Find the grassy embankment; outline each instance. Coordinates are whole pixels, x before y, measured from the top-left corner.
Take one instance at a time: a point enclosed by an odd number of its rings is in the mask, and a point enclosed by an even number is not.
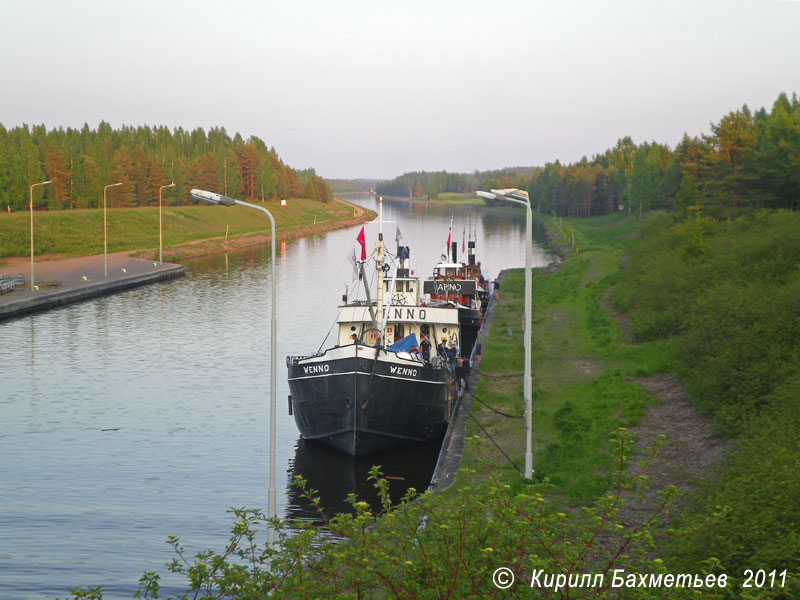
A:
[[[163,240],[165,261],[232,250],[242,247],[266,242],[270,226],[268,217],[253,210],[237,206],[227,208],[211,205],[163,207]],[[34,212],[34,237],[36,257],[74,257],[103,253],[103,211],[99,209]],[[272,202],[264,204],[275,216],[277,238],[283,240],[326,231],[370,220],[374,212],[342,202],[323,203],[305,199],[291,199],[284,208]],[[159,219],[157,206],[132,209],[108,209],[108,252],[150,249],[142,255],[151,257],[158,252]],[[0,259],[30,256],[30,214],[26,212],[0,213]]]
[[[585,504],[610,487],[614,456],[607,451],[608,435],[618,427],[636,425],[651,402],[638,384],[641,379],[664,371],[678,374],[698,412],[712,416],[719,434],[730,440],[728,456],[682,505],[686,525],[706,522],[724,506],[723,515],[657,549],[674,568],[697,570],[700,561],[712,556],[720,558],[723,572],[740,579],[745,568],[797,572],[800,565],[800,381],[800,214],[762,213],[720,223],[697,216],[656,215],[642,225],[624,217],[564,221],[563,237],[551,218],[546,222],[568,248],[574,226],[576,247],[556,272],[536,271],[533,286],[534,466],[536,479],[549,478],[571,505]],[[484,375],[475,396],[502,411],[521,415],[523,272],[513,270],[506,279],[482,367]],[[524,456],[523,421],[502,417],[475,402],[473,412],[521,468]],[[493,459],[512,485],[520,477],[497,451]],[[628,314],[621,320],[615,319],[609,300]],[[463,464],[471,466],[475,458],[468,451]]]
[[[506,202],[497,202],[492,204],[488,204],[485,199],[478,197],[473,193],[440,193],[436,200],[430,201],[431,204],[461,206],[472,208],[489,210],[493,212],[505,212],[525,215],[525,209],[517,204]],[[426,202],[423,198],[421,201]]]
[[[485,199],[478,197],[473,193],[440,193],[436,199],[431,202],[438,204],[449,204],[480,207],[485,206]]]
[[[620,260],[628,240],[640,224],[621,216],[577,223],[576,248],[555,273],[543,268],[534,271],[532,348],[533,376],[533,443],[535,479],[547,478],[575,505],[590,502],[609,487],[614,458],[607,450],[609,434],[620,427],[631,427],[641,418],[649,399],[631,377],[645,377],[669,369],[664,341],[632,346],[624,341],[626,336],[605,307],[604,293],[620,272]],[[500,301],[480,367],[483,376],[475,394],[480,400],[508,414],[522,415],[523,331],[524,271],[509,270],[501,288]],[[523,420],[500,416],[478,402],[473,404],[473,412],[521,469],[524,464]],[[516,471],[496,450],[494,457],[500,471],[510,475]],[[547,223],[569,249],[572,233],[564,225],[564,237],[549,218]],[[471,455],[465,455],[465,465],[470,465]],[[471,423],[471,433],[478,433],[477,427]]]

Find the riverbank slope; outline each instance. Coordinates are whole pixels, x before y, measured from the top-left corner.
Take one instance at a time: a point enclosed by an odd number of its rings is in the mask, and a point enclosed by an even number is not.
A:
[[[162,216],[164,253],[165,262],[190,257],[235,250],[243,247],[267,243],[269,236],[269,221],[267,216],[239,206],[226,208],[210,205],[164,207]],[[36,261],[103,254],[103,210],[97,209],[64,211],[38,211],[34,213],[34,250]],[[273,201],[264,204],[272,212],[276,222],[276,234],[279,241],[296,238],[354,225],[374,219],[375,212],[341,200],[325,203],[304,199],[290,199],[283,208]],[[107,217],[108,252],[135,252],[141,258],[152,259],[158,257],[159,217],[157,206],[131,209],[109,209]],[[30,212],[0,213],[0,261],[9,264],[30,260]]]
[[[744,569],[788,572],[787,586],[798,585],[791,577],[800,564],[796,523],[800,515],[800,474],[790,466],[800,459],[797,412],[800,320],[798,316],[800,244],[795,233],[800,225],[800,214],[778,212],[750,214],[724,222],[694,215],[654,215],[644,223],[619,215],[588,220],[546,220],[552,244],[565,255],[561,266],[533,271],[533,425],[534,481],[551,483],[568,508],[586,506],[617,486],[619,456],[607,445],[611,433],[624,427],[636,440],[628,459],[648,458],[647,473],[651,490],[677,488],[676,509],[667,523],[685,527],[681,535],[662,537],[652,550],[672,568],[698,571],[708,558],[716,556],[738,587],[744,582]],[[471,425],[470,433],[494,439],[479,452],[465,451],[462,469],[478,470],[488,455],[493,474],[514,488],[526,489],[518,471],[524,463],[522,316],[524,272],[509,271],[502,287],[494,323],[480,367],[483,376],[471,411],[481,426]],[[637,508],[622,510],[622,519],[634,520],[657,508],[660,496],[652,492],[643,494]],[[657,454],[649,457],[646,448],[659,444],[662,435],[666,441]]]

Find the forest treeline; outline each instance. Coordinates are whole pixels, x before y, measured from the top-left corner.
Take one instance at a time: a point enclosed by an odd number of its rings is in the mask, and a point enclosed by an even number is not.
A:
[[[527,187],[532,201],[544,211],[567,216],[595,216],[623,210],[640,212],[654,209],[699,207],[709,214],[719,215],[754,208],[795,208],[800,198],[800,103],[795,93],[791,99],[781,93],[769,113],[763,108],[753,113],[745,106],[722,117],[719,122],[711,124],[711,134],[691,137],[686,134],[674,150],[655,142],[635,145],[629,136],[620,139],[614,147],[599,155],[571,164],[549,163],[533,176]]]
[[[469,193],[484,189],[492,189],[513,187],[526,188],[533,174],[537,170],[533,167],[514,167],[499,170],[481,171],[476,171],[470,174],[456,173],[449,173],[445,171],[431,172],[414,172],[406,173],[389,181],[383,182],[376,186],[375,190],[379,195],[420,198],[427,198],[435,201],[440,193]]]
[[[436,199],[441,192],[469,193],[479,190],[514,187],[527,190],[534,205],[544,212],[565,216],[593,216],[609,214],[623,210],[637,214],[654,209],[700,207],[708,214],[719,215],[754,208],[795,208],[800,198],[800,101],[794,93],[790,99],[781,93],[769,113],[763,108],[755,112],[745,106],[724,116],[716,123],[711,123],[711,133],[690,137],[687,133],[673,150],[666,144],[654,142],[637,144],[629,137],[622,137],[614,147],[592,158],[569,164],[556,161],[542,166],[471,173],[425,172],[408,173],[375,187],[378,194]]]
[[[36,192],[34,203],[51,209],[92,208],[102,205],[104,185],[120,182],[124,184],[108,194],[108,204],[118,207],[136,207],[158,204],[160,186],[175,182],[175,190],[164,190],[163,201],[168,204],[188,204],[196,202],[189,194],[191,188],[207,189],[248,201],[302,197],[328,202],[332,197],[329,185],[311,169],[295,170],[281,160],[275,150],[256,137],[245,139],[237,132],[232,138],[223,128],[185,130],[181,128],[130,126],[113,129],[107,122],[101,122],[95,131],[85,124],[81,129],[61,128],[47,130],[44,125],[15,127],[8,130],[0,124],[0,206],[14,210],[26,209],[30,203],[29,189],[32,184],[50,179],[53,183]]]
[[[330,179],[326,178],[326,182],[334,194],[343,193],[367,193],[374,190],[381,180],[373,179]]]

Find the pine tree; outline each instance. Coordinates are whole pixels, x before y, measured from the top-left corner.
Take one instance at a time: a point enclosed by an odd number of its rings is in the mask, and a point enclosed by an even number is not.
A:
[[[62,154],[55,140],[51,140],[47,145],[43,154],[43,165],[46,176],[52,182],[51,185],[52,192],[49,204],[51,208],[71,208],[71,201],[70,188],[72,173],[68,163]]]

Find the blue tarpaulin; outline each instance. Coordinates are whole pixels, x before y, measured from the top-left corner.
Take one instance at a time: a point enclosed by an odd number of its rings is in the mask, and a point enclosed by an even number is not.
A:
[[[398,352],[410,352],[411,347],[418,347],[418,343],[417,338],[415,333],[412,334],[403,338],[388,348],[389,351]]]

